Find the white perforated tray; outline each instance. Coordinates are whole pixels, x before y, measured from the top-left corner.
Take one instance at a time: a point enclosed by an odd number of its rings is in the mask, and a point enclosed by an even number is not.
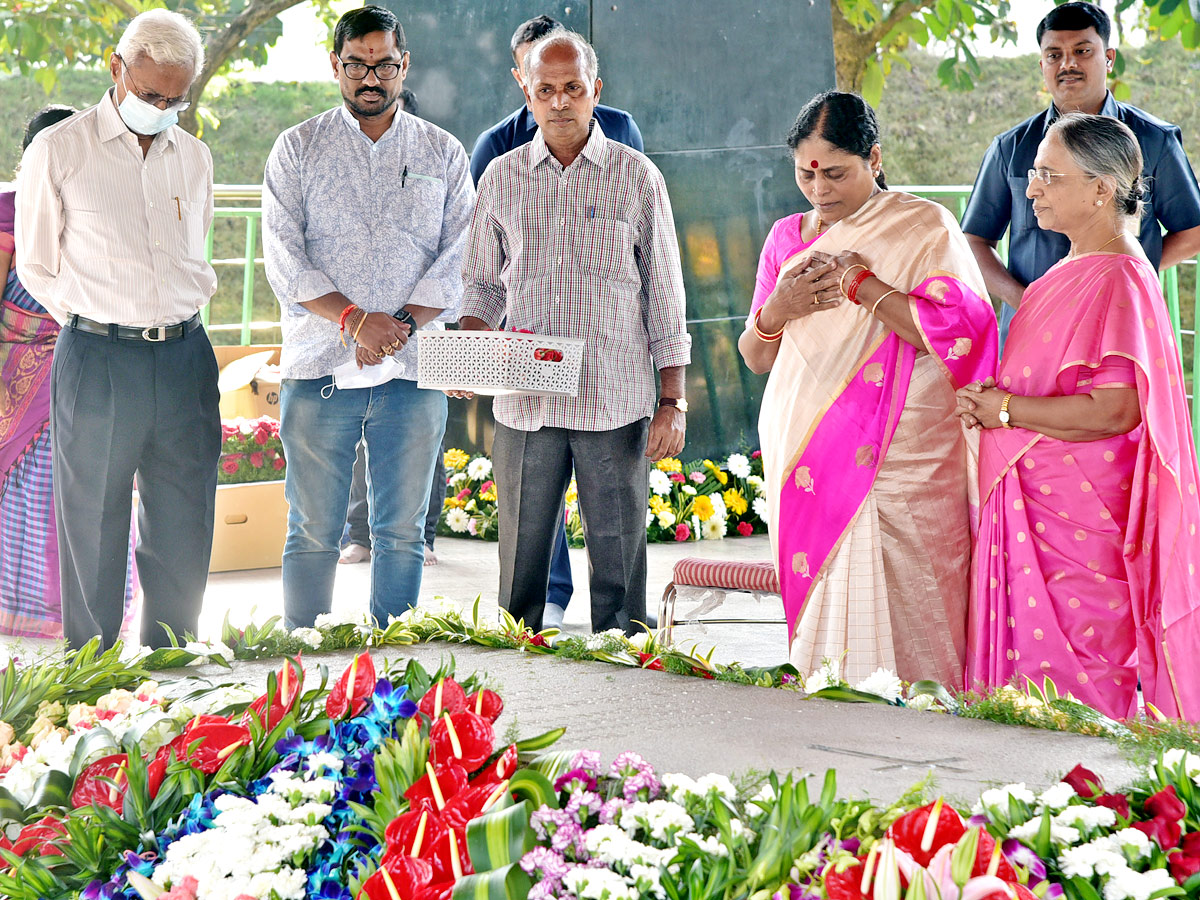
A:
[[[452,332],[418,331],[418,387],[439,390],[465,390],[480,394],[497,396],[516,393],[534,395],[568,397],[576,397],[585,340],[576,338],[538,335],[513,332],[456,331]],[[561,361],[539,360],[533,357],[538,348],[556,349],[564,355]]]

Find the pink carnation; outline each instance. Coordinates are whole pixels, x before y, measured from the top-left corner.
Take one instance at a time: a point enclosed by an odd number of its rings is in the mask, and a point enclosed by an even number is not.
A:
[[[753,535],[753,526],[748,522],[739,522],[737,526],[737,531],[743,536],[747,537]]]
[[[249,460],[252,466],[256,468],[261,468],[264,464],[264,454],[260,451],[254,451],[249,456]]]
[[[690,473],[689,477],[691,481],[697,484],[701,484],[705,481],[707,476],[702,471],[695,471]]]
[[[689,540],[691,535],[690,526],[686,523],[680,523],[676,526],[675,535],[675,539],[677,542],[681,542]]]
[[[160,896],[159,900],[196,900],[198,888],[198,881],[192,876],[184,876],[180,883],[164,894]]]
[[[684,474],[677,472],[669,473],[668,477],[672,482],[681,483],[685,480]]]
[[[470,489],[465,488],[456,495],[456,499],[461,501],[466,499],[470,497],[471,493]]]

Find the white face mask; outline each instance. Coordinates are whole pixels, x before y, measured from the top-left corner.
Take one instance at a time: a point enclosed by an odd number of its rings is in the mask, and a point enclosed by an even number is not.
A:
[[[146,136],[156,135],[175,124],[178,119],[177,109],[173,108],[162,110],[136,96],[125,82],[124,66],[122,66],[122,84],[125,88],[126,94],[117,109],[124,123],[135,133]]]

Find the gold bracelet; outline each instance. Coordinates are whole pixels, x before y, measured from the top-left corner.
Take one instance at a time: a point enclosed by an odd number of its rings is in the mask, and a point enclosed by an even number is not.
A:
[[[897,289],[891,289],[878,298],[870,309],[870,314],[875,315],[876,311],[883,300],[892,294],[899,294],[904,293]]]
[[[755,333],[759,339],[765,342],[775,342],[780,340],[786,328],[786,323],[778,332],[770,334],[763,332],[759,327],[758,323],[762,311],[761,307],[755,314],[752,321],[752,326]]]
[[[352,335],[352,340],[357,343],[357,338],[358,334],[366,320],[367,316],[366,312],[364,311]]]
[[[839,280],[839,291],[843,297],[847,296],[845,291],[844,282],[847,275],[856,268],[862,268],[867,271],[868,266],[861,264],[853,264],[847,268]]]

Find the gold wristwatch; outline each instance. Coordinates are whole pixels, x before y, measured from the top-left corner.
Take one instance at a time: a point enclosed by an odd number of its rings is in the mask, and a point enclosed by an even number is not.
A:
[[[1011,415],[1009,411],[1009,404],[1014,395],[1010,392],[1005,394],[1000,407],[998,418],[1002,426],[1007,429],[1011,429],[1014,427],[1011,423]]]

